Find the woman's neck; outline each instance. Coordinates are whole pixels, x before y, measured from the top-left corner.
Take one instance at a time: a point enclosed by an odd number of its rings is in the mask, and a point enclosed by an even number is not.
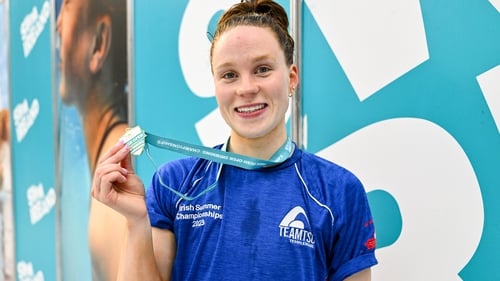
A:
[[[284,132],[277,135],[274,134],[259,138],[245,138],[233,132],[231,134],[230,143],[229,141],[228,151],[252,157],[260,159],[267,160],[271,158],[280,148],[287,140],[286,130]]]

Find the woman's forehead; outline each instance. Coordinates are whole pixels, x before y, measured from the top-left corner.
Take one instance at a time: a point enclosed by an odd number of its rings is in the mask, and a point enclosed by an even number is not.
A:
[[[224,32],[214,44],[213,60],[220,60],[224,61],[229,60],[232,54],[238,58],[245,56],[265,57],[266,56],[276,56],[276,52],[283,52],[279,45],[278,41],[270,29],[261,27],[251,26],[238,26]]]
[[[270,28],[250,25],[239,25],[231,28],[222,33],[216,42],[214,48],[221,47],[245,45],[255,45],[278,44],[278,40]]]

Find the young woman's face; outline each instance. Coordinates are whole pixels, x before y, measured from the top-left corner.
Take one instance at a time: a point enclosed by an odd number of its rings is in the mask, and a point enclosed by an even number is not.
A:
[[[86,31],[87,23],[86,14],[88,10],[88,0],[73,0],[71,1],[63,1],[57,21],[57,31],[60,38],[59,55],[60,80],[59,91],[62,99],[65,103],[70,104],[78,103],[78,100],[84,99],[83,95],[88,75],[87,67],[89,58],[89,49],[91,48],[92,32]]]
[[[219,37],[215,43],[212,56],[212,63],[216,97],[221,114],[234,133],[242,137],[251,139],[272,136],[286,135],[285,116],[289,103],[288,95],[297,84],[298,80],[296,65],[288,66],[285,61],[285,57],[276,37],[269,28],[250,26],[238,26],[228,30]]]

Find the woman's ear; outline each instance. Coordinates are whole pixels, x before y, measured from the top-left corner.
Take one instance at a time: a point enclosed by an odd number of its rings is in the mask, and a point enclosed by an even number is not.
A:
[[[296,89],[299,83],[299,78],[298,69],[297,65],[293,64],[290,67],[290,72],[289,76],[290,82],[290,88],[292,89]]]
[[[101,17],[97,20],[96,27],[93,37],[91,59],[90,57],[89,66],[90,72],[95,74],[101,70],[107,57],[111,44],[112,33],[111,26],[111,18],[106,15]]]

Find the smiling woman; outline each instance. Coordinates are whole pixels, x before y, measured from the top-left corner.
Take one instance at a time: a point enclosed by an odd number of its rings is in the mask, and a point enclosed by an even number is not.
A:
[[[271,0],[238,2],[222,15],[212,38],[210,53],[210,64],[218,109],[231,130],[226,143],[215,146],[216,150],[246,159],[249,163],[266,162],[285,152],[280,160],[254,169],[224,162],[220,159],[209,159],[202,154],[175,160],[163,164],[155,172],[146,191],[140,177],[135,173],[130,154],[132,148],[121,140],[108,150],[96,167],[91,194],[98,201],[122,214],[127,220],[126,237],[117,280],[215,280],[222,276],[229,280],[370,280],[370,268],[377,263],[374,253],[374,226],[363,185],[356,176],[344,168],[301,149],[294,144],[287,135],[285,116],[293,93],[299,82],[298,66],[293,62],[294,40],[288,33],[288,17],[282,6]]]

